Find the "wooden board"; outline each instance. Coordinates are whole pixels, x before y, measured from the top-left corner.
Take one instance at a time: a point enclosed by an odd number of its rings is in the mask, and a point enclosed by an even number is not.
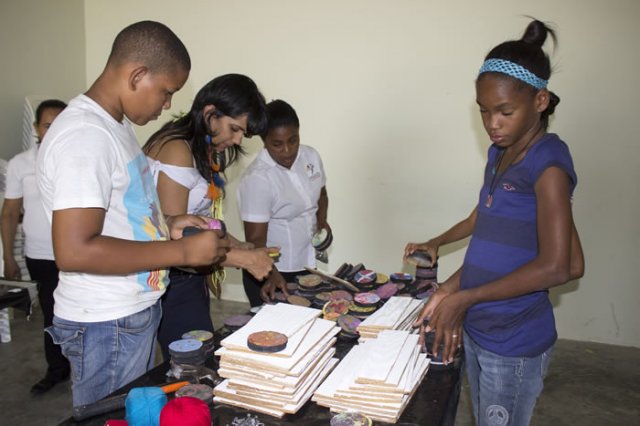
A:
[[[299,346],[298,350],[289,358],[272,357],[267,354],[255,353],[249,353],[241,351],[233,351],[226,348],[220,348],[214,354],[221,357],[220,363],[222,367],[226,364],[231,364],[295,376],[299,376],[302,372],[312,362],[314,358],[321,355],[331,347],[335,342],[335,336],[340,330],[333,322],[320,319],[316,319],[305,340]]]
[[[309,267],[305,267],[306,270],[312,274],[320,276],[327,280],[340,284],[348,289],[353,292],[360,292],[359,288],[347,281],[329,274],[319,270],[310,268]]]
[[[322,314],[321,310],[281,303],[273,305],[266,305],[244,326],[221,341],[221,346],[225,348],[250,353],[257,353],[248,348],[247,339],[250,334],[260,331],[273,331],[281,333],[288,337],[287,347],[283,350],[279,352],[266,354],[271,357],[290,357],[296,350],[309,331],[314,320]]]

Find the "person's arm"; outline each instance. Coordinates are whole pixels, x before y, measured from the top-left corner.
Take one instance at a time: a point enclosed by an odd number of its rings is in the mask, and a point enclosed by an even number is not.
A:
[[[322,186],[320,194],[318,201],[318,208],[316,213],[317,225],[317,231],[324,228],[330,231],[330,228],[327,221],[328,213],[328,197],[327,193],[326,186]]]
[[[267,302],[273,299],[277,287],[279,289],[288,296],[288,291],[285,280],[277,269],[273,264],[273,268],[267,277],[267,280],[261,288],[260,295],[263,300]],[[244,221],[245,238],[257,248],[266,247],[268,228],[268,223],[257,223]]]
[[[574,232],[569,193],[569,181],[566,172],[556,167],[550,167],[545,170],[536,183],[538,255],[531,261],[499,279],[478,287],[458,291],[443,299],[435,309],[430,319],[429,327],[436,330],[434,345],[436,349],[441,340],[445,342],[444,359],[452,360],[455,346],[448,341],[459,330],[466,311],[469,307],[478,303],[508,299],[560,285],[582,274],[578,257],[582,257],[578,237]],[[572,277],[572,263],[576,269]]]
[[[136,241],[120,239],[101,235],[106,211],[100,208],[72,208],[53,211],[52,232],[55,259],[60,270],[67,272],[80,272],[110,275],[123,275],[153,269],[159,269],[177,265],[204,266],[217,262],[224,257],[228,249],[229,242],[219,237],[216,231],[203,232],[176,240],[158,241]],[[171,229],[172,236],[181,234],[175,229]],[[193,216],[192,225],[196,224],[197,217]],[[185,227],[184,220],[178,226]]]
[[[3,276],[8,279],[17,280],[21,280],[21,272],[14,255],[14,243],[23,203],[23,198],[5,199],[2,209],[1,218],[1,225],[0,229],[2,237],[4,267]]]
[[[453,226],[442,234],[423,243],[408,243],[405,249],[404,256],[405,258],[416,251],[422,251],[427,252],[433,261],[434,265],[437,261],[437,257],[440,246],[455,242],[463,239],[471,235],[475,227],[477,216],[477,207],[475,207],[468,217]]]

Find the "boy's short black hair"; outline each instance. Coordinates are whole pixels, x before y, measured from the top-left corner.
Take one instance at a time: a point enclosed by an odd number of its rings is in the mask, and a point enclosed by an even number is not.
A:
[[[281,127],[285,127],[292,126],[298,128],[300,127],[298,117],[293,107],[283,100],[273,100],[267,104],[268,123],[266,129],[260,135],[263,140],[265,139],[270,130]]]
[[[114,65],[121,65],[127,62],[137,61],[145,65],[152,72],[175,72],[178,67],[190,72],[191,64],[189,53],[183,43],[172,30],[162,23],[151,21],[142,21],[130,25],[121,31],[114,40],[108,62]]]
[[[49,99],[41,102],[38,106],[36,110],[35,117],[35,122],[37,125],[41,121],[44,110],[49,108],[62,110],[66,108],[67,104],[61,100],[55,99]]]

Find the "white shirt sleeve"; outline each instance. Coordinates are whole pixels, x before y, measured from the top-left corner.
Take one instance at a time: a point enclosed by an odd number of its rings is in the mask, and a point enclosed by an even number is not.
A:
[[[17,157],[15,157],[9,161],[7,169],[6,180],[6,185],[5,194],[4,198],[9,199],[16,199],[23,198],[24,192],[23,194],[22,176],[19,170],[21,166],[18,164]]]
[[[267,179],[255,173],[250,173],[243,176],[238,187],[237,195],[240,214],[242,220],[247,222],[262,223],[268,223],[272,214],[272,205],[273,201],[272,188]]]
[[[112,178],[117,153],[113,148],[113,140],[106,132],[95,126],[86,126],[66,133],[50,147],[48,166],[53,187],[53,210],[58,210],[70,208],[85,208],[96,207],[108,209],[113,185]]]

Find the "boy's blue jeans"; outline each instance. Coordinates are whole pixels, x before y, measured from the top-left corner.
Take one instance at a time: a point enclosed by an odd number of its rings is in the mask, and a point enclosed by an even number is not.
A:
[[[155,356],[155,341],[156,333],[161,316],[161,306],[159,301],[149,308],[129,316],[110,321],[83,323],[64,320],[54,315],[53,325],[45,330],[52,335],[54,343],[61,345],[62,352],[69,360],[71,368],[73,403],[74,407],[91,403],[101,399],[140,376],[153,367]]]
[[[477,345],[465,331],[464,335],[465,363],[476,424],[480,426],[524,426],[529,424],[538,398],[543,388],[543,380],[547,373],[553,350],[553,346],[539,356],[533,357],[504,357],[486,350]]]

